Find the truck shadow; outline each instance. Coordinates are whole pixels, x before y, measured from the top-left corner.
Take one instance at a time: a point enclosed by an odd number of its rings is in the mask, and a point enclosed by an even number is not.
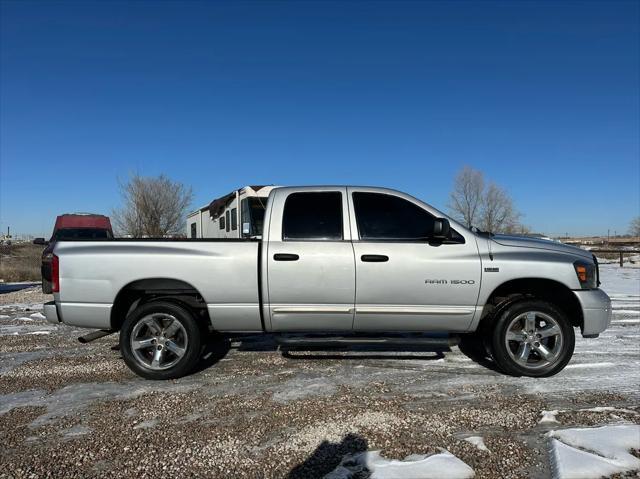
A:
[[[307,459],[293,467],[286,477],[288,479],[300,479],[321,478],[333,471],[341,462],[344,456],[348,454],[353,455],[368,450],[368,443],[366,439],[357,434],[349,433],[338,443],[332,443],[325,440],[315,449]],[[369,477],[370,471],[363,467],[354,477]]]

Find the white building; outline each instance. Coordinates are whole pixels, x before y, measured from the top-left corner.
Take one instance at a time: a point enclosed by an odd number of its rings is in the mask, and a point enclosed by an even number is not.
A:
[[[213,201],[209,204],[189,214],[187,218],[186,233],[188,238],[253,238],[262,236],[264,213],[268,194],[277,186],[245,186]]]

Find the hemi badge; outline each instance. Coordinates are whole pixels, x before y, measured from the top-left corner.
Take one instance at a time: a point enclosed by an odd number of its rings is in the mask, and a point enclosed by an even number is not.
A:
[[[499,268],[497,267],[485,267],[484,270],[486,272],[499,272]]]

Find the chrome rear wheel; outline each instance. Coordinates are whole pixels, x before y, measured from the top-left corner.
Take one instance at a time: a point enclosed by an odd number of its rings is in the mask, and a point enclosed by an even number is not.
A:
[[[184,355],[188,345],[188,337],[185,329],[180,322],[172,315],[164,313],[155,313],[142,317],[135,325],[131,334],[131,349],[136,360],[144,367],[154,370],[163,370],[173,367]]]
[[[120,349],[124,360],[131,370],[140,376],[149,379],[173,379],[181,377],[193,371],[200,358],[204,327],[197,320],[193,312],[185,305],[160,300],[142,304],[130,313],[124,322],[120,331]]]

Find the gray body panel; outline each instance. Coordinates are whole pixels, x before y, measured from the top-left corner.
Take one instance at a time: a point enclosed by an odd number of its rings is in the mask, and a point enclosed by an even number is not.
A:
[[[77,242],[59,242],[53,252],[60,257],[60,293],[55,297],[64,323],[77,326],[102,329],[110,327],[111,308],[118,293],[129,284],[135,281],[154,278],[164,278],[182,281],[195,288],[207,304],[213,327],[220,330],[257,331],[262,330],[259,312],[257,262],[259,243],[254,241],[193,241],[126,241],[108,242],[81,241]]]
[[[327,186],[317,187],[276,188],[270,194],[265,213],[263,241],[97,241],[59,242],[53,251],[60,259],[60,293],[54,295],[57,307],[44,308],[48,319],[81,327],[110,329],[112,307],[120,291],[135,281],[160,278],[182,281],[197,290],[206,303],[213,329],[223,332],[263,331],[261,312],[265,331],[381,331],[437,331],[468,332],[477,329],[486,301],[498,287],[512,279],[546,279],[574,291],[583,310],[585,335],[599,334],[608,326],[611,313],[609,298],[600,290],[582,291],[573,266],[574,261],[592,261],[590,252],[548,241],[502,236],[491,238],[473,233],[452,219],[451,226],[465,239],[463,244],[430,244],[426,241],[414,242],[360,240],[351,193],[362,191],[396,196],[413,203],[437,217],[446,216],[431,206],[403,193],[383,188]],[[343,197],[343,241],[288,241],[282,239],[282,214],[287,196],[293,192],[338,191]],[[387,262],[362,262],[362,255],[387,255]],[[274,254],[298,254],[298,261],[274,261]]]

